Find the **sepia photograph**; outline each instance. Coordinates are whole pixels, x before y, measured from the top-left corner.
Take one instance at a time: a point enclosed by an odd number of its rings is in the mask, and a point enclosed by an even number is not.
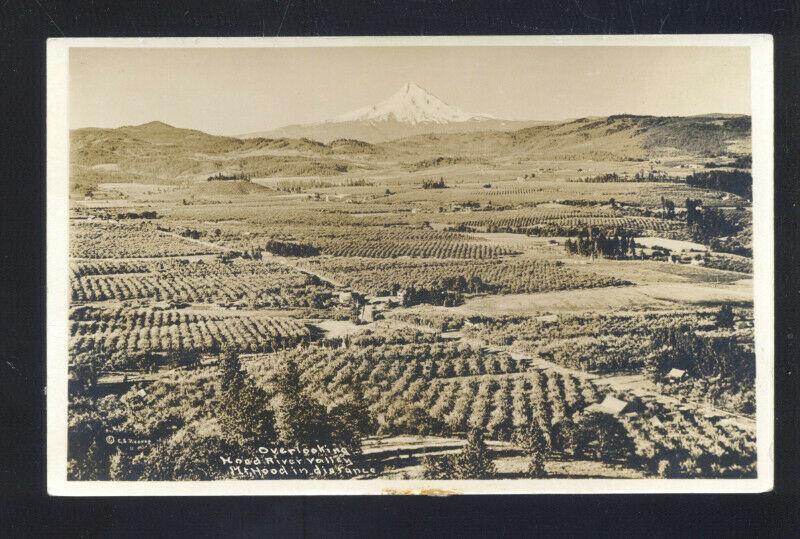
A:
[[[772,41],[767,35],[403,38],[52,39],[48,43],[48,361],[48,492],[61,495],[616,493],[629,492],[762,492],[773,487]]]

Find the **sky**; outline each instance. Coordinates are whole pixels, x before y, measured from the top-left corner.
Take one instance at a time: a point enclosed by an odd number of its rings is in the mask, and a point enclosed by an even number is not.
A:
[[[529,46],[481,47],[439,47],[355,47],[222,49],[74,48],[70,50],[69,115],[71,128],[135,125],[157,120],[179,127],[198,129],[212,134],[233,135],[266,130],[292,124],[321,121],[386,99],[407,82],[414,82],[449,104],[467,111],[513,120],[555,120],[615,114],[688,115],[711,113],[750,113],[749,49],[744,47],[558,47]]]

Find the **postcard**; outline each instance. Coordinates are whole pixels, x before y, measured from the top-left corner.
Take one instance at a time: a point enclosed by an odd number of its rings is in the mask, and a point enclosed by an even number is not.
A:
[[[772,38],[759,35],[636,36],[55,39],[48,41],[47,195],[47,460],[48,493],[66,496],[279,495],[764,492],[773,485],[773,111]]]

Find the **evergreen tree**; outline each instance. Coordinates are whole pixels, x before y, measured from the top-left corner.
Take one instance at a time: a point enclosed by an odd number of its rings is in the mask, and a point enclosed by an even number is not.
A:
[[[528,476],[532,478],[538,478],[546,476],[545,465],[545,460],[547,453],[547,444],[544,435],[537,421],[531,421],[515,434],[515,440],[522,448],[523,453],[530,459],[527,471]]]
[[[78,397],[70,402],[67,452],[68,464],[67,475],[70,480],[105,480],[109,479],[110,458],[112,454],[112,450],[105,440],[108,428],[108,416],[99,409],[97,400],[85,397]]]
[[[366,436],[374,434],[377,429],[377,424],[370,414],[368,406],[360,387],[356,385],[350,394],[342,399],[328,411],[328,417],[330,417],[332,441],[347,447],[353,452],[360,452],[361,439]]]
[[[573,455],[580,450],[577,443],[578,434],[577,433],[577,428],[573,420],[567,415],[554,426],[553,433],[553,448],[569,455]]]
[[[719,327],[733,327],[734,323],[734,316],[732,308],[729,304],[724,304],[726,305],[721,306],[716,316],[716,322]]]
[[[220,422],[225,439],[231,443],[242,445],[249,445],[257,443],[262,443],[274,439],[274,414],[271,408],[268,396],[264,390],[256,386],[252,380],[241,368],[238,354],[231,350],[225,350],[220,362],[222,372],[221,377],[221,393]]]
[[[101,369],[105,362],[101,354],[97,353],[86,353],[77,355],[71,368],[72,372],[76,378],[79,391],[83,393],[91,390],[95,388],[99,379]]]
[[[300,376],[295,362],[289,359],[281,367],[275,378],[275,395],[273,402],[275,417],[275,429],[278,438],[282,443],[308,445],[319,443],[330,443],[334,437],[334,433],[328,417],[326,408],[316,400],[307,395],[300,381]]]
[[[455,456],[453,463],[454,477],[460,479],[486,479],[490,478],[495,474],[496,470],[489,453],[484,440],[484,432],[480,429],[474,429],[469,431],[467,438],[467,443],[460,453]]]
[[[423,458],[422,463],[423,470],[422,475],[424,479],[435,480],[442,480],[457,479],[454,468],[454,460],[453,455],[444,455],[442,456],[427,456]]]
[[[634,445],[624,426],[612,415],[598,412],[590,412],[581,416],[577,425],[577,432],[576,447],[580,448],[581,452],[588,457],[606,462],[626,460],[634,454]]]

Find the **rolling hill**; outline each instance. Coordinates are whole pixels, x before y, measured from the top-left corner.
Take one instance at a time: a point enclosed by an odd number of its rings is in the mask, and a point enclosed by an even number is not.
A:
[[[348,159],[361,154],[374,155],[382,150],[367,143],[355,140],[338,140],[329,145],[307,139],[243,139],[210,135],[200,131],[178,128],[156,121],[137,126],[125,126],[113,129],[87,128],[73,130],[70,135],[70,164],[72,189],[83,193],[100,183],[109,182],[181,183],[188,181],[203,181],[209,176],[219,173],[227,174],[245,171],[255,177],[280,175],[295,176],[335,175],[347,171],[350,165]]]
[[[592,117],[529,127],[515,131],[449,134],[432,134],[410,137],[382,144],[388,153],[418,152],[421,147],[435,148],[436,155],[492,156],[519,156],[530,159],[555,160],[585,159],[607,161],[641,160],[679,155],[698,156],[710,156],[726,154],[750,154],[750,118],[746,116],[712,115],[690,117],[666,117],[623,115]]]
[[[720,155],[745,155],[750,153],[750,120],[749,116],[713,115],[690,117],[665,117],[622,115],[584,118],[562,122],[535,125],[512,131],[491,130],[456,133],[426,133],[374,144],[348,136],[325,143],[305,138],[256,138],[244,139],[211,135],[195,130],[176,128],[160,122],[109,129],[88,128],[71,131],[71,178],[73,191],[84,192],[103,182],[138,182],[175,184],[203,181],[212,174],[246,173],[252,177],[292,176],[333,176],[353,172],[385,169],[392,164],[420,169],[463,163],[476,163],[488,167],[507,158],[518,161],[564,160],[626,161],[656,159],[664,157],[708,157]],[[415,125],[421,129],[431,124],[421,121]]]

